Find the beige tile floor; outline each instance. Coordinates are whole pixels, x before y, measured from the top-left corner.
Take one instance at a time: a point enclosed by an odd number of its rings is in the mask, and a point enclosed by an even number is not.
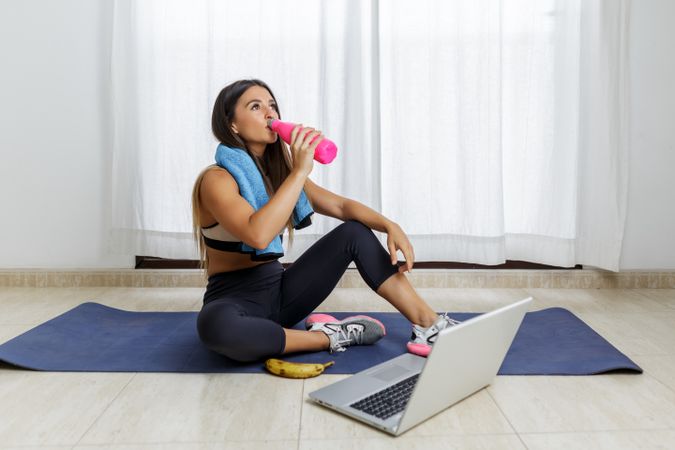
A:
[[[418,292],[437,310],[480,312],[532,295],[536,299],[530,310],[559,306],[568,308],[645,369],[642,375],[617,374],[582,377],[534,376],[498,376],[490,386],[397,438],[393,437],[308,402],[307,392],[345,377],[341,375],[328,375],[306,380],[290,380],[262,374],[52,373],[26,371],[0,365],[0,448],[159,448],[182,449],[216,448],[237,449],[359,449],[514,448],[549,449],[605,448],[610,449],[675,448],[675,290],[493,289],[452,289],[418,288]],[[100,288],[0,288],[0,343],[10,339],[88,300],[120,308],[142,311],[172,311],[199,310],[202,288]],[[319,309],[325,311],[395,311],[390,305],[367,288],[336,289]]]

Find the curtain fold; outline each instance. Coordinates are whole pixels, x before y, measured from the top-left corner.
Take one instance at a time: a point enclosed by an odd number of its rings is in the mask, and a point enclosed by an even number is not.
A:
[[[325,188],[365,204],[401,225],[413,244],[417,261],[455,261],[497,265],[509,259],[564,266],[583,264],[618,271],[625,218],[628,180],[627,63],[628,0],[482,0],[430,1],[418,4],[402,1],[291,1],[279,3],[260,1],[147,1],[115,0],[111,70],[114,107],[112,252],[173,258],[197,258],[197,251],[191,235],[190,191],[198,172],[212,161],[217,142],[210,133],[211,106],[221,88],[239,78],[260,78],[269,84],[279,102],[283,119],[317,127],[338,144],[338,158],[327,167],[315,162],[310,178]],[[281,261],[290,263],[340,221],[316,214],[313,226],[296,232],[296,240]]]

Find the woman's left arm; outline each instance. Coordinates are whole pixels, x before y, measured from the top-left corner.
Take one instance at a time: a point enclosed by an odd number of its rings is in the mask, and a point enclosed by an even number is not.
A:
[[[399,272],[411,271],[414,263],[414,250],[406,235],[399,225],[368,207],[354,200],[348,199],[344,199],[342,206],[342,213],[344,222],[351,219],[359,221],[370,228],[378,231],[387,233],[387,246],[391,257],[392,265],[396,264],[397,260],[397,251],[401,250],[405,258],[406,264],[399,267]]]

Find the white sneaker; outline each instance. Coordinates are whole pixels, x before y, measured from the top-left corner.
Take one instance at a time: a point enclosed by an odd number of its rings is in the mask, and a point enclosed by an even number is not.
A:
[[[459,324],[461,322],[451,318],[445,313],[437,317],[437,319],[433,325],[427,328],[414,324],[411,339],[407,344],[408,352],[421,356],[426,357],[428,356],[439,332],[443,329]]]

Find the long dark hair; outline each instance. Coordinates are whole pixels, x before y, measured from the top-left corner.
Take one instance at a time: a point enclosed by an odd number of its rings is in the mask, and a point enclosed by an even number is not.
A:
[[[281,119],[281,113],[274,94],[267,84],[258,79],[246,79],[233,82],[221,90],[215,101],[212,116],[212,131],[217,140],[225,146],[244,149],[255,163],[262,176],[267,193],[270,199],[290,173],[292,169],[292,163],[288,147],[279,137],[275,142],[266,146],[263,158],[259,158],[248,149],[245,142],[237,134],[233,133],[231,126],[234,119],[236,103],[243,93],[249,88],[256,85],[265,88],[275,101],[279,118]],[[199,191],[203,176],[207,171],[217,166],[211,165],[200,173],[195,183],[192,195],[193,229],[195,238],[199,245],[201,265],[205,270],[208,266],[208,259],[206,255],[206,249],[200,229],[204,224],[199,223],[199,212],[200,204]],[[289,237],[289,247],[293,242],[293,230],[292,215],[290,215],[287,222],[287,226]]]

